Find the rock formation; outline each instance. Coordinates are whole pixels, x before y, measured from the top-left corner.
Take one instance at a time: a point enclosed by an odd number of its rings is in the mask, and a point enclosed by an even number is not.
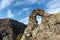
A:
[[[45,12],[44,10],[40,9],[36,8],[38,9],[33,10],[29,17],[28,21],[28,25],[24,32],[23,36],[22,36],[21,40],[60,40],[60,35],[59,37],[60,33],[60,13],[54,14],[50,14]],[[42,20],[40,24],[39,25],[36,19],[36,17],[37,15],[41,16]]]
[[[23,33],[24,29],[25,29],[26,25],[24,25],[24,24],[12,19],[8,18],[4,19],[0,19],[0,40],[14,40],[19,33]]]
[[[4,19],[0,19],[0,40],[15,40],[16,36],[21,33],[23,34],[22,38],[19,40],[60,40],[60,12],[55,14],[50,14],[41,9],[37,8],[36,10],[35,8],[29,16],[28,21],[28,25],[26,25],[15,20],[8,18]],[[40,15],[42,19],[40,24],[38,24],[38,21],[36,19],[37,14],[39,17]]]

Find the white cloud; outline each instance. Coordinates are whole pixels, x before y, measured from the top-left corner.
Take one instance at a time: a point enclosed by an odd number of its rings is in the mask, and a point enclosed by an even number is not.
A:
[[[54,9],[50,9],[46,10],[47,12],[51,14],[56,14],[54,13],[60,12],[60,8],[56,8]]]
[[[13,6],[17,6],[18,4],[18,6],[24,3],[20,2],[21,1],[16,1],[16,4],[15,2]]]
[[[28,11],[29,9],[30,8],[25,8],[21,11]]]
[[[26,0],[26,3],[33,4],[37,2],[39,0]]]
[[[45,10],[49,13],[52,13],[50,14],[60,12],[60,0],[53,0],[51,1],[47,4],[47,8],[49,9]]]
[[[14,6],[23,4],[25,5],[29,4],[27,5],[31,5],[37,2],[39,0],[22,0],[24,1],[21,0],[20,1],[16,1],[16,4],[15,2]]]
[[[14,6],[19,5],[31,5],[35,4],[35,3],[40,5],[40,4],[45,2],[45,0],[19,0],[21,1],[16,1],[16,4],[15,2]]]
[[[7,18],[10,18],[14,17],[13,12],[12,14],[11,10],[8,10],[7,14]]]
[[[19,21],[25,24],[28,24],[28,17],[25,18],[20,20]]]
[[[19,11],[17,15],[20,15],[25,12],[28,13],[30,8],[24,8],[23,10]],[[28,24],[28,17],[25,18],[20,20],[19,21],[25,24]]]
[[[41,4],[43,3],[47,0],[40,0],[36,3],[39,5],[43,5]]]
[[[0,9],[3,9],[11,4],[14,0],[2,0],[0,3]]]
[[[17,15],[19,15],[24,12],[28,12],[29,10],[29,8],[24,8],[23,10],[19,11]]]

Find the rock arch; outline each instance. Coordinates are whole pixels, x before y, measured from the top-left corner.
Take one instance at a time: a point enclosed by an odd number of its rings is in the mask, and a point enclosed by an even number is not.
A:
[[[51,14],[46,13],[44,10],[37,8],[36,9],[32,11],[32,12],[29,16],[28,23],[28,27],[31,26],[31,28],[28,28],[32,30],[32,26],[34,29],[34,25],[35,27],[38,23],[36,19],[36,17],[37,15],[42,17],[42,22],[45,22],[49,20],[47,19]]]
[[[47,20],[43,19],[46,18],[51,15],[47,13],[43,10],[38,8],[36,8],[36,9],[32,11],[32,12],[29,16],[28,21],[28,25],[24,32],[23,36],[22,36],[21,40],[28,40],[32,35],[32,30],[36,29],[34,28],[38,26],[38,21],[37,23],[36,17],[37,15],[42,17],[43,21],[42,19],[43,22]]]

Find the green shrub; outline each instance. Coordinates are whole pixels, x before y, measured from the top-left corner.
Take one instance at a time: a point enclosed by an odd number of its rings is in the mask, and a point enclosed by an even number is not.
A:
[[[22,36],[22,34],[18,34],[16,38],[16,40],[20,40]]]

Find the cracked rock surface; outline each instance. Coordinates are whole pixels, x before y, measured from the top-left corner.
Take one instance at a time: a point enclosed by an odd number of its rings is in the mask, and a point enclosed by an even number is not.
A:
[[[24,32],[23,36],[22,36],[21,40],[60,40],[60,12],[55,14],[50,14],[41,9],[37,8],[38,9],[33,10],[29,17],[28,21],[28,25]],[[39,16],[41,16],[42,20],[40,24],[39,25],[36,19],[37,14]]]

